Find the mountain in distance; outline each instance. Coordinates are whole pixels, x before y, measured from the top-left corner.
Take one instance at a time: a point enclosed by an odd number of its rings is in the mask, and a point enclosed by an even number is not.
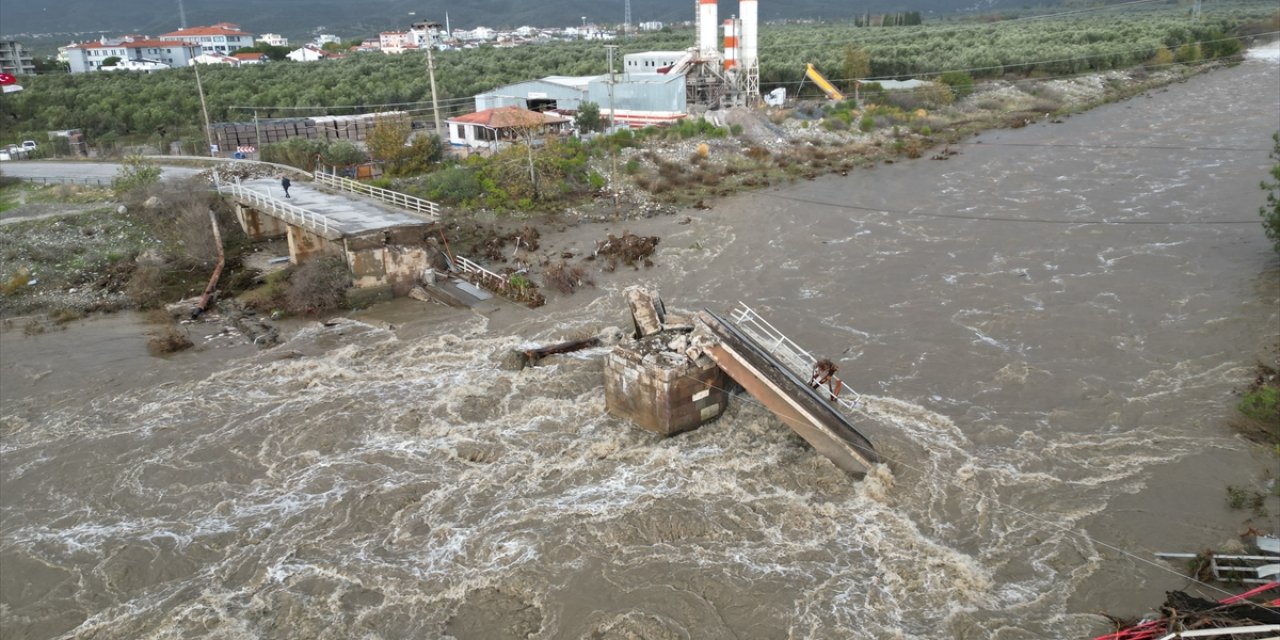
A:
[[[380,31],[407,28],[410,22],[424,20],[444,22],[446,11],[453,29],[469,29],[480,25],[496,28],[573,26],[586,22],[605,24],[622,23],[625,0],[548,0],[538,3],[513,0],[475,0],[460,4],[439,0],[221,0],[214,2],[181,0],[0,0],[0,34],[54,34],[91,33],[156,35],[179,29],[183,12],[189,27],[231,22],[252,33],[280,33],[300,40],[317,33],[330,33],[345,37],[373,37]],[[986,12],[1062,4],[1062,0],[864,0],[853,2],[836,2],[813,0],[761,0],[758,5],[760,21],[792,19],[847,19],[866,13],[917,11],[927,16]],[[694,20],[694,3],[689,0],[631,0],[632,23],[658,21],[670,24]],[[720,5],[721,18],[737,13],[737,1],[727,0]]]

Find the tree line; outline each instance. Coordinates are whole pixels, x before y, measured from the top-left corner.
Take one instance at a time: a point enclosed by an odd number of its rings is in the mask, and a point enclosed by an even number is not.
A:
[[[977,77],[1064,75],[1134,66],[1152,59],[1164,50],[1176,52],[1180,63],[1230,54],[1241,46],[1230,34],[1244,24],[1268,19],[1275,10],[1269,2],[1246,2],[1222,11],[1212,20],[1191,21],[1178,6],[1146,11],[1113,12],[1009,22],[956,22],[895,27],[891,29],[859,27],[850,22],[834,24],[768,25],[760,31],[760,74],[762,91],[783,85],[793,91],[802,84],[805,64],[811,62],[831,75],[857,74],[872,78],[930,77],[958,69]],[[202,116],[193,70],[186,68],[147,73],[98,73],[24,77],[25,91],[0,97],[0,142],[45,138],[43,131],[79,128],[95,143],[123,140],[152,143],[164,148],[177,139],[199,139]],[[233,68],[213,65],[200,69],[211,121],[222,122],[277,117],[350,114],[393,109],[425,114],[431,97],[424,54],[394,55],[363,52],[341,59],[302,63],[287,61]],[[551,75],[593,75],[607,72],[606,53],[599,43],[578,41],[505,48],[490,47],[440,52],[436,57],[439,100],[447,116],[472,110],[472,96],[509,83]],[[693,43],[690,29],[676,29],[618,41],[622,53],[686,48]],[[867,60],[850,61],[848,45],[865,54]],[[848,84],[854,77],[831,78],[838,84]]]

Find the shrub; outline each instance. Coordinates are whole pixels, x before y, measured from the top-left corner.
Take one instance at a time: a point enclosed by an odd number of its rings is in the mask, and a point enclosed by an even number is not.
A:
[[[286,309],[293,314],[315,314],[328,312],[340,308],[344,300],[344,293],[351,283],[348,269],[344,259],[336,256],[320,256],[312,259],[301,265],[291,277],[284,297]]]
[[[937,79],[939,82],[946,85],[952,90],[955,99],[962,99],[974,93],[975,87],[975,83],[973,78],[969,73],[962,71],[949,71],[941,74]]]
[[[483,192],[475,169],[465,165],[453,165],[435,171],[427,175],[421,188],[426,198],[431,200],[453,205],[463,205],[477,199]]]
[[[586,132],[597,132],[603,129],[604,123],[601,117],[598,104],[591,102],[582,102],[574,119],[575,126],[579,131]]]
[[[335,140],[329,144],[322,154],[323,162],[330,166],[344,168],[363,163],[368,161],[368,155],[353,143],[346,140]]]
[[[23,266],[17,270],[2,282],[0,282],[0,294],[7,295],[11,295],[15,293],[25,286],[30,280],[30,271]]]
[[[1261,421],[1274,422],[1280,419],[1280,388],[1272,387],[1260,387],[1244,396],[1238,406],[1239,411],[1249,417]]]
[[[865,115],[860,119],[859,129],[863,132],[869,132],[875,127],[875,119],[870,115]]]
[[[177,352],[190,348],[194,345],[188,335],[175,324],[170,324],[151,333],[148,342],[148,348],[152,355],[159,355]]]
[[[1155,53],[1145,64],[1148,67],[1156,67],[1167,66],[1174,63],[1174,55],[1172,51],[1166,47],[1160,47]]]
[[[823,128],[829,131],[846,131],[850,128],[848,122],[841,118],[837,117],[831,117],[823,120],[822,122]]]
[[[729,131],[733,136],[738,136],[742,134],[744,129],[742,125],[737,123],[730,125]]]
[[[113,183],[113,189],[117,195],[121,195],[138,190],[144,189],[159,182],[161,173],[161,169],[157,164],[137,155],[133,155],[125,158],[119,171]]]
[[[126,294],[130,301],[139,309],[153,309],[159,307],[163,300],[162,288],[164,272],[160,265],[144,264],[137,267],[130,278],[126,288]]]
[[[327,149],[326,142],[297,137],[293,137],[282,142],[263,145],[261,151],[261,156],[263,161],[292,166],[310,172],[315,170],[316,158],[324,153]]]
[[[624,165],[624,172],[628,175],[635,175],[640,169],[640,162],[635,158],[630,158]]]
[[[1280,253],[1280,131],[1272,135],[1274,144],[1271,156],[1275,162],[1270,169],[1271,182],[1262,182],[1260,186],[1266,193],[1266,204],[1259,209],[1259,213],[1262,217],[1265,236],[1273,241],[1273,247],[1277,253]]]

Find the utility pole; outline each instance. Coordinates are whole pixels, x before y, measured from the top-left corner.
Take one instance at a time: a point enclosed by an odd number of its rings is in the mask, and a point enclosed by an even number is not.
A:
[[[630,37],[632,28],[631,0],[624,0],[624,37]]]
[[[200,99],[207,141],[208,145],[207,150],[210,157],[216,157],[210,122],[205,95],[203,91],[199,68],[201,63],[197,63],[193,65],[197,85],[198,93]]]
[[[616,172],[616,151],[615,146],[611,138],[614,132],[615,121],[614,112],[614,86],[615,82],[614,67],[614,52],[618,49],[618,45],[605,45],[608,56],[609,79],[608,86],[609,112],[609,126],[606,138],[609,142],[611,165],[610,185],[613,192],[613,197],[616,216],[618,205],[618,196]]]
[[[261,133],[258,115],[258,110],[255,108],[253,113],[255,130],[255,151],[257,154],[258,159],[261,159],[262,142]]]
[[[442,131],[437,99],[437,94],[436,83],[434,73],[435,68],[433,54],[434,42],[428,42],[427,50],[428,68],[430,84],[435,132],[438,138],[443,141],[447,140]]]

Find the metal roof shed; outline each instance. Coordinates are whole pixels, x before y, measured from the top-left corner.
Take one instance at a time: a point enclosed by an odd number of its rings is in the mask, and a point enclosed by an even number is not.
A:
[[[515,106],[536,111],[559,110],[576,111],[586,98],[586,82],[576,82],[577,78],[553,76],[548,78],[533,80],[503,86],[475,96],[475,107],[477,111],[506,106]]]
[[[684,114],[687,108],[686,91],[686,80],[684,75],[655,75],[649,76],[633,77],[624,80],[620,74],[613,88],[613,107],[618,113],[627,112],[662,114]],[[590,81],[587,99],[598,104],[603,113],[607,113],[610,102],[608,75]]]

